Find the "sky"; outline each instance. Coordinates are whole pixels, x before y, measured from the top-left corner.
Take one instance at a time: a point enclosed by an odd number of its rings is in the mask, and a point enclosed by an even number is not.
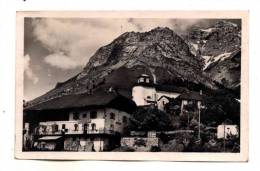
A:
[[[148,31],[156,27],[168,27],[175,31],[178,34],[185,34],[187,30],[194,26],[204,27],[207,28],[218,20],[212,19],[156,19],[118,18],[68,18],[25,18],[24,27],[24,100],[31,100],[45,93],[55,87],[57,82],[62,82],[79,73],[84,67],[97,49],[112,42],[115,38],[128,31],[143,32]]]

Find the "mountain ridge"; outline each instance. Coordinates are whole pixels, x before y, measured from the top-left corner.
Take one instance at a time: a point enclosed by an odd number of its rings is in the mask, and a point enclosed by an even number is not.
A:
[[[137,77],[143,73],[147,74],[158,84],[163,84],[168,81],[181,80],[193,83],[194,84],[201,84],[210,89],[216,90],[219,89],[218,83],[227,88],[232,89],[231,83],[227,83],[223,84],[223,78],[228,82],[228,80],[225,76],[226,69],[228,73],[230,67],[238,63],[238,61],[234,62],[229,59],[222,61],[218,61],[214,67],[208,68],[208,70],[202,70],[205,66],[205,60],[203,56],[211,51],[212,47],[222,42],[226,42],[223,40],[219,40],[214,43],[216,36],[209,37],[209,44],[205,46],[210,50],[204,50],[202,54],[197,55],[197,51],[202,51],[201,47],[198,47],[196,53],[192,52],[190,43],[206,37],[201,37],[191,40],[190,36],[195,33],[191,32],[187,39],[181,37],[168,27],[158,27],[146,32],[127,32],[122,34],[107,45],[100,47],[85,66],[82,72],[62,83],[58,83],[55,88],[51,90],[42,96],[31,101],[33,103],[39,103],[55,97],[67,94],[74,94],[91,93],[100,88],[111,87],[118,87],[130,91],[135,82]],[[225,23],[223,24],[215,23],[218,27],[226,29]],[[228,77],[234,77],[238,72],[237,70]],[[217,73],[224,68],[225,68],[225,72],[221,74]],[[241,80],[236,77],[232,84]],[[232,31],[232,27],[228,25],[227,30]],[[217,78],[217,85],[212,78]],[[240,47],[240,43],[236,42],[237,47]],[[221,54],[216,49],[215,54]],[[233,45],[229,48],[234,50]],[[235,67],[239,70],[239,65]],[[230,65],[232,62],[235,64]],[[235,49],[239,51],[239,48]],[[128,81],[125,80],[126,77]]]

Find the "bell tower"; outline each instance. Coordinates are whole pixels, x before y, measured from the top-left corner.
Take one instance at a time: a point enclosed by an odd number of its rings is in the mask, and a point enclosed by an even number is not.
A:
[[[146,74],[143,74],[139,76],[137,80],[137,84],[132,88],[132,97],[135,102],[137,106],[143,106],[148,105],[155,102],[156,100],[156,91],[154,85],[153,87],[153,83],[151,80],[150,76]]]
[[[145,74],[142,74],[142,75],[138,77],[138,79],[137,83],[140,84],[151,84],[151,81],[149,76]]]

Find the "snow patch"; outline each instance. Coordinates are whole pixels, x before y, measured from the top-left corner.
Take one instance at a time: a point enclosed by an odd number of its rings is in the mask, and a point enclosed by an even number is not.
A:
[[[193,48],[197,51],[199,47],[198,48],[198,44],[193,43],[189,43],[193,46],[191,47],[195,47]]]
[[[223,61],[231,56],[232,52],[228,53],[224,53],[217,56],[202,56],[202,57],[204,60],[205,64],[203,70],[206,70],[210,64],[211,66],[211,64],[216,62],[219,61]]]
[[[229,53],[224,53],[219,55],[215,57],[214,56],[215,61],[219,61],[217,60],[223,61],[231,56],[232,53],[231,52]]]
[[[231,25],[235,27],[239,26],[238,25],[232,22],[230,22]]]
[[[204,32],[211,33],[213,30],[213,28],[209,28],[207,29],[202,29],[200,30]]]
[[[204,66],[203,71],[211,64],[210,59],[213,57],[211,56],[202,56],[202,57],[204,60]]]
[[[191,53],[195,56],[197,55],[197,52],[199,48],[199,45],[195,43],[190,42],[189,45],[190,45],[190,49]]]

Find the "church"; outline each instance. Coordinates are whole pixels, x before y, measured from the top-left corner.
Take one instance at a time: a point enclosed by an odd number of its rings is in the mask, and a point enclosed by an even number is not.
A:
[[[200,108],[202,99],[202,91],[199,92],[189,91],[183,88],[170,85],[162,85],[156,84],[152,81],[151,80],[150,76],[146,74],[143,74],[138,77],[137,82],[133,87],[132,90],[132,99],[136,104],[138,106],[144,106],[155,105],[160,110],[165,111],[165,105],[174,100],[176,101],[180,101],[181,111],[183,111],[184,106],[191,103],[191,102],[197,105],[197,108]]]

